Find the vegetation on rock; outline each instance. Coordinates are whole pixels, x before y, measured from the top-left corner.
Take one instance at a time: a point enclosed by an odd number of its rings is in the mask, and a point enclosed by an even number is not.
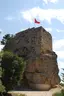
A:
[[[0,93],[5,92],[5,88],[3,84],[2,83],[1,76],[2,78],[2,73],[1,62],[2,56],[2,52],[0,52]]]
[[[11,52],[5,51],[3,54],[1,64],[3,74],[2,75],[2,80],[3,84],[6,88],[6,90],[11,90],[12,89],[17,85],[19,85],[22,79],[25,66],[26,63],[23,58],[19,57]]]
[[[53,96],[64,96],[64,89],[62,89],[61,92],[57,92],[52,95]]]
[[[5,34],[7,35],[3,36],[3,38],[1,42],[1,44],[6,45],[7,42],[14,37],[14,36],[10,34]]]

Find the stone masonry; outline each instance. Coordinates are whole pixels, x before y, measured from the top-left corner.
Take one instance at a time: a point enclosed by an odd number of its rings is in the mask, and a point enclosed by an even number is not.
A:
[[[25,72],[25,76],[27,80],[30,87],[34,89],[41,90],[48,90],[56,85],[60,82],[60,79],[58,75],[59,70],[58,69],[57,60],[57,56],[55,52],[53,52],[52,47],[52,37],[50,33],[46,31],[43,27],[40,27],[36,28],[30,28],[24,31],[20,32],[17,33],[13,39],[14,40],[12,40],[5,46],[5,50],[10,50],[16,54],[17,54],[22,57],[24,57],[27,61]]]

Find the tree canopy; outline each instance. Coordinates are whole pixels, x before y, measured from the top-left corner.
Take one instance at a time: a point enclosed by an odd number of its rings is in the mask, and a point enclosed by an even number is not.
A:
[[[1,42],[1,44],[5,45],[8,41],[14,37],[14,35],[9,34],[5,34],[7,35],[3,36],[3,38]]]
[[[2,59],[1,66],[3,70],[2,79],[3,84],[6,88],[6,90],[8,90],[13,89],[16,85],[20,84],[21,81],[23,77],[23,74],[26,62],[25,62],[23,58],[19,57],[11,52],[5,51],[3,54]]]
[[[5,91],[5,87],[3,86],[1,78],[2,78],[2,69],[1,64],[2,56],[2,52],[0,52],[0,92],[4,92]]]

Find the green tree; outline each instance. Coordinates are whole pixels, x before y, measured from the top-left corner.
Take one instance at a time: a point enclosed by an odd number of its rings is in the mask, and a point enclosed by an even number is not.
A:
[[[2,78],[2,71],[1,64],[2,56],[3,52],[0,52],[0,93],[4,92],[5,91],[5,87],[3,86],[1,78]]]
[[[62,81],[64,84],[64,72],[62,74]],[[63,72],[64,70],[64,68],[62,68]]]
[[[7,42],[14,37],[14,36],[10,34],[5,34],[7,35],[3,36],[3,38],[1,42],[1,44],[6,45]]]
[[[5,88],[3,84],[2,83],[1,78],[0,81],[0,93],[5,92]]]
[[[19,57],[16,55],[15,55],[11,52],[5,51],[2,57],[1,68],[2,66],[3,72],[2,79],[3,83],[6,88],[6,90],[10,90],[14,88],[16,85],[20,84],[21,81],[23,77],[23,74],[26,62],[25,62],[23,58]]]

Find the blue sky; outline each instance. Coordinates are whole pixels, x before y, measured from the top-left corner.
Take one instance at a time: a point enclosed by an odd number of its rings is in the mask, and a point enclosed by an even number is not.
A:
[[[53,42],[53,50],[57,53],[58,57],[58,63],[60,71],[61,71],[61,68],[64,68],[64,0],[0,0],[0,30],[1,32],[0,37],[0,41],[4,35],[8,33],[13,34],[14,34],[22,30],[24,30],[28,28],[41,26],[43,27],[52,34]],[[38,24],[40,25],[34,24],[33,19],[33,18],[35,18],[42,23]]]

